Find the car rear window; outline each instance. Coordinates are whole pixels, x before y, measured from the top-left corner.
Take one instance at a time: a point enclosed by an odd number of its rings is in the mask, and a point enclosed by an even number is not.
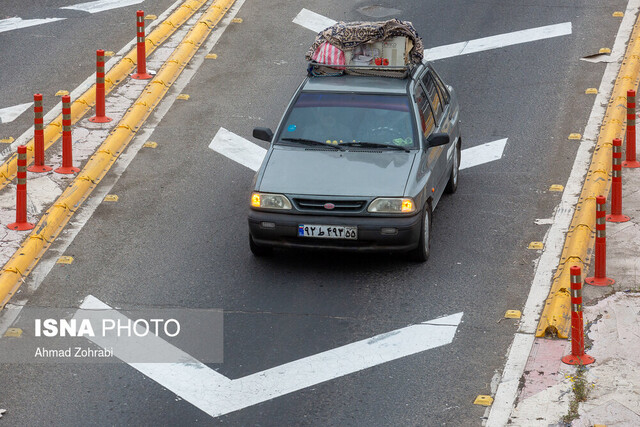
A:
[[[315,93],[301,93],[288,114],[278,140],[304,139],[336,144],[356,142],[364,142],[400,146],[404,148],[415,148],[417,145],[412,124],[409,101],[406,95],[387,95],[336,93],[327,94]]]

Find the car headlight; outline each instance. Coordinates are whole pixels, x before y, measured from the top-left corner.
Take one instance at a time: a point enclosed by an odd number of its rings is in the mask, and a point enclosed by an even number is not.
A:
[[[277,194],[271,194],[265,193],[253,192],[251,198],[251,206],[255,208],[288,210],[292,209],[292,205],[285,195]]]
[[[412,213],[416,210],[414,201],[410,198],[377,198],[368,206],[368,211],[374,213]]]

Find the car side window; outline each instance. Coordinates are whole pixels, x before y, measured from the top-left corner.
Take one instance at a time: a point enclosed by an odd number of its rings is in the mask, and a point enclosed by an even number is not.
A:
[[[447,89],[443,82],[437,74],[431,70],[428,70],[429,74],[432,74],[434,81],[435,81],[444,104],[445,105],[449,104],[450,100],[450,96]]]
[[[432,110],[425,91],[421,85],[417,84],[415,88],[415,95],[419,113],[420,117],[421,127],[424,137],[426,138],[434,131],[435,127],[435,122]]]
[[[431,102],[434,111],[436,122],[439,122],[441,117],[442,117],[444,106],[436,84],[430,72],[427,72],[422,79],[423,84]]]

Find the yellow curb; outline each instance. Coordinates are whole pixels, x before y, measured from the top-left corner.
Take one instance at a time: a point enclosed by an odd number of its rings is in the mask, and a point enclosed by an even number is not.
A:
[[[588,173],[568,232],[558,268],[554,276],[550,292],[543,309],[536,333],[537,338],[555,334],[560,338],[568,338],[570,330],[570,266],[580,266],[584,277],[589,265],[589,254],[595,240],[595,197],[601,195],[607,197],[610,185],[609,176],[611,168],[612,142],[613,138],[623,138],[626,120],[626,91],[638,87],[638,77],[632,78],[628,76],[638,76],[640,71],[640,16],[635,25],[626,54],[618,74],[602,124]]]
[[[163,97],[215,26],[236,0],[216,0],[192,28],[155,77],[147,86],[134,105],[124,116],[117,127],[113,130],[93,156],[89,159],[81,172],[39,221],[35,229],[5,265],[0,275],[0,308],[4,307],[36,264],[76,211],[107,172]],[[165,84],[155,84],[160,80]]]
[[[146,38],[146,55],[148,56],[195,13],[207,0],[189,0],[179,7],[164,21],[157,26]],[[137,48],[135,47],[105,74],[105,93],[107,94],[133,71],[136,65],[137,57]],[[95,104],[95,84],[75,100],[72,100],[71,111],[71,121],[72,125],[81,119]],[[17,153],[13,153],[0,167],[0,190],[7,186],[16,176],[17,168]],[[45,150],[55,143],[62,135],[62,129],[61,125],[62,115],[60,114],[47,125],[44,130],[44,140]],[[33,138],[27,142],[27,166],[33,161],[33,146],[34,142]]]

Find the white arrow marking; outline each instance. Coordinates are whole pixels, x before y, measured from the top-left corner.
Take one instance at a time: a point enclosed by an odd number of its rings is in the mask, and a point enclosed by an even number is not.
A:
[[[431,349],[450,344],[453,340],[463,315],[459,313],[399,329],[327,351],[260,372],[235,380],[230,380],[203,364],[186,355],[188,363],[135,363],[129,365],[213,417],[220,416],[324,382],[381,364]],[[80,307],[84,310],[96,309],[101,310],[111,308],[90,294]],[[163,349],[154,344],[159,351],[180,352],[177,348],[162,340]],[[121,350],[117,345],[113,347],[116,357]],[[101,345],[98,337],[92,339],[96,344]]]
[[[464,169],[469,168],[501,159],[507,142],[507,138],[498,140],[462,150],[461,156],[460,169]]]
[[[70,6],[62,7],[59,9],[64,9],[77,10],[87,12],[91,14],[113,9],[125,7],[141,3],[145,0],[98,0],[96,1],[82,3]]]
[[[66,19],[67,18],[56,18],[34,19],[24,20],[18,17],[11,18],[5,19],[0,20],[0,33],[17,29],[49,23]]]
[[[524,43],[572,34],[572,25],[570,21],[564,23],[517,31],[458,43],[440,46],[425,50],[424,57],[425,61],[433,61],[441,59],[489,50]],[[293,22],[315,32],[319,32],[328,27],[336,23],[336,21],[306,9],[302,9],[298,15],[294,18]]]
[[[266,153],[265,149],[221,127],[208,147],[213,150],[255,171],[258,170]]]
[[[293,22],[315,32],[319,32],[330,26],[334,25],[337,22],[333,20],[324,16],[303,8],[299,13],[293,20]]]
[[[551,38],[572,34],[572,26],[571,21],[559,24],[546,26],[513,32],[447,45],[432,48],[425,51],[424,57],[426,61],[432,61],[484,51],[530,42]]]
[[[33,103],[32,102],[26,103],[0,109],[0,123],[8,123],[13,121],[28,109]]]
[[[238,135],[221,127],[208,147],[213,150],[255,171],[259,169],[267,150]],[[460,169],[464,169],[469,168],[497,160],[501,158],[507,141],[506,137],[505,139],[498,140],[462,150]]]

